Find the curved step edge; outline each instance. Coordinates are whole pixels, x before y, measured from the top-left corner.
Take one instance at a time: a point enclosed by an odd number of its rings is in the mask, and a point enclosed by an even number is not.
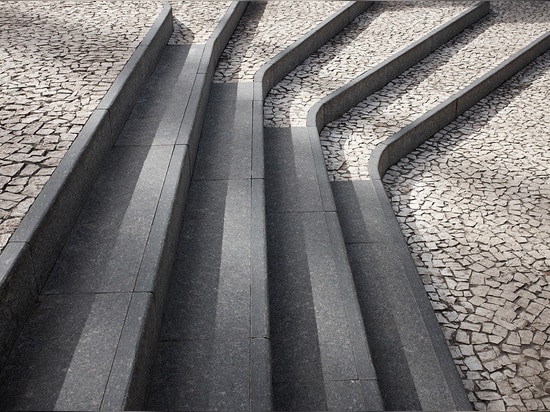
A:
[[[155,22],[115,80],[113,84],[92,114],[35,201],[0,255],[0,366],[4,363],[18,334],[19,330],[38,301],[38,294],[77,218],[88,194],[97,177],[103,160],[121,131],[148,77],[153,71],[172,32],[172,9],[165,3]]]
[[[233,1],[205,44],[197,70],[193,87],[179,132],[149,236],[128,311],[114,359],[113,365],[101,407],[102,410],[142,410],[150,370],[155,352],[162,321],[170,276],[178,245],[188,189],[196,156],[216,63],[245,11],[249,1]],[[269,388],[261,387],[250,391],[266,392]]]
[[[337,11],[263,65],[255,74],[253,84],[253,99],[252,174],[252,195],[253,199],[252,210],[252,254],[258,258],[252,260],[254,277],[251,291],[253,304],[252,319],[252,332],[257,342],[259,351],[254,352],[261,366],[254,371],[251,379],[261,390],[252,390],[252,410],[272,410],[272,387],[268,289],[265,191],[263,106],[264,100],[271,88],[320,47],[348,25],[354,19],[374,3],[370,1],[350,2]],[[262,388],[269,386],[268,398],[262,397]]]
[[[317,103],[308,113],[307,126],[310,131],[310,139],[314,152],[320,182],[324,182],[322,194],[327,209],[336,208],[332,191],[325,165],[319,135],[320,130],[331,121],[337,118],[370,95],[383,87],[390,81],[427,56],[469,26],[487,15],[491,7],[488,1],[478,3],[420,39],[390,57],[353,81],[332,93]],[[403,396],[403,402],[419,402],[421,409],[471,410],[471,406],[448,348],[418,276],[414,281],[420,285],[410,286],[410,280],[404,278],[400,280],[405,288],[413,291],[415,308],[418,313],[422,313],[423,322],[420,323],[424,331],[413,331],[427,340],[419,354],[418,347],[402,348],[418,358],[411,361],[419,363],[422,370],[417,369],[417,373],[408,371],[409,365],[403,365],[403,370],[397,373],[413,374],[411,387],[399,387],[398,390],[415,393],[416,401],[407,400],[407,396]],[[338,225],[338,236],[344,245],[342,227]],[[383,211],[390,214],[395,220],[391,207]],[[379,348],[375,345],[370,347],[374,354]],[[385,351],[382,356],[392,356],[390,351]],[[396,317],[401,308],[394,307]],[[419,407],[417,403],[408,405],[413,408]],[[384,391],[384,381],[380,380],[381,388]],[[415,323],[414,327],[418,327],[419,323]],[[421,294],[418,286],[422,287]]]
[[[286,48],[261,67],[255,75],[255,81],[259,82],[263,85],[257,91],[262,93],[262,98],[265,98],[269,91],[289,73],[320,47],[337,35],[340,31],[350,24],[353,19],[373,5],[374,1],[349,1],[343,8],[335,12],[292,44]],[[261,97],[254,95],[259,99]]]
[[[263,109],[264,99],[271,88],[320,47],[345,27],[356,17],[374,3],[372,2],[349,2],[342,9],[334,13],[303,36],[267,62],[257,71],[254,77],[252,93],[253,114],[252,121],[252,185],[251,233],[252,257],[252,271],[255,275],[252,281],[251,297],[253,309],[251,323],[253,342],[251,352],[257,366],[251,370],[251,380],[256,385],[251,390],[251,410],[271,410],[273,406],[271,359],[267,262],[266,207],[265,200]]]
[[[389,167],[414,150],[422,143],[453,121],[467,110],[537,58],[550,49],[550,31],[530,43],[490,71],[472,83],[414,121],[377,146],[371,155],[369,170],[374,180],[380,180]]]
[[[336,119],[365,99],[365,98],[379,90],[396,77],[426,57],[443,44],[450,40],[469,26],[487,15],[490,10],[490,1],[481,1],[396,53],[344,86],[336,90],[316,103],[308,113],[307,126],[315,127],[320,130],[327,124]]]
[[[264,167],[264,141],[263,110],[264,100],[270,89],[320,47],[335,36],[348,25],[358,16],[375,3],[370,1],[360,2],[348,2],[346,6],[334,13],[261,67],[254,76],[253,93],[253,157],[252,164],[253,190],[255,190],[258,207],[253,215],[254,228],[253,233],[261,239],[263,259],[259,273],[263,273],[265,277],[256,281],[255,289],[252,293],[260,296],[264,303],[265,312],[256,314],[256,320],[257,330],[263,332],[270,339],[269,322],[268,279],[267,270],[266,213]],[[359,374],[364,381],[363,386],[367,400],[369,409],[378,410],[383,406],[377,383],[371,379],[366,379],[372,375],[373,368],[370,362],[370,353],[364,355],[362,347],[368,347],[363,334],[354,330],[351,339],[357,350],[358,362],[361,368]],[[341,255],[345,256],[344,244],[331,237],[331,241],[338,250],[337,254],[339,266],[345,266],[344,260],[341,259]],[[326,213],[327,224],[331,229],[338,224],[333,208]],[[357,321],[360,317],[358,310],[353,311],[348,309],[348,315],[355,318],[351,321]],[[353,290],[353,285],[345,284],[346,290]],[[271,370],[268,377],[271,385]]]
[[[252,173],[254,178],[264,179],[263,120],[263,106],[265,97],[274,86],[320,47],[342,30],[354,19],[374,4],[374,1],[349,1],[342,9],[337,11],[296,41],[267,62],[257,71],[254,77],[253,93],[254,103],[254,112],[253,162]]]
[[[373,150],[369,163],[369,171],[379,205],[383,211],[386,224],[396,233],[401,231],[400,227],[382,182],[382,178],[389,167],[414,150],[437,132],[453,121],[468,109],[542,54],[550,49],[550,32],[541,36],[482,77],[448,99],[380,144]],[[403,282],[412,292],[427,326],[431,341],[447,377],[448,383],[455,393],[465,391],[458,377],[457,370],[438,322],[436,318],[415,264],[410,254],[405,238],[401,236],[393,242],[394,253],[402,257],[403,269],[400,275]],[[467,404],[458,404],[460,409],[467,409]]]

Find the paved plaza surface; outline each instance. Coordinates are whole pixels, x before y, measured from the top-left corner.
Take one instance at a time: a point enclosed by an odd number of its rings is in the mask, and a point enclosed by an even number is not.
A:
[[[0,2],[0,120],[0,247],[4,247],[57,165],[152,24],[162,8],[159,2],[134,2],[131,7],[125,2],[82,2],[77,4],[69,2],[10,2]]]
[[[473,405],[478,410],[550,410],[550,285],[550,218],[550,112],[550,56],[548,52],[388,171],[383,181]],[[80,2],[50,1],[0,1],[0,252],[69,147],[163,7],[159,1],[102,1]],[[538,1],[494,2],[489,15],[325,128],[321,135],[328,175],[334,181],[368,179],[368,158],[376,145],[550,29],[550,3]],[[476,2],[468,1],[429,1],[416,3],[399,1],[377,3],[276,85],[265,100],[264,123],[267,127],[304,126],[308,110],[320,99]],[[218,82],[249,81],[263,64],[345,3],[337,1],[316,2],[280,1],[274,2],[252,2],[219,62],[214,79]],[[170,44],[204,43],[231,2],[172,2],[175,28]]]

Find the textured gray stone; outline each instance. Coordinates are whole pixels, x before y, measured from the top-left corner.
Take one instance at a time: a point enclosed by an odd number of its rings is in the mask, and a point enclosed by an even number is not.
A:
[[[370,243],[380,241],[381,238],[388,240],[389,236],[387,222],[380,213],[373,213],[373,209],[379,209],[378,195],[373,186],[371,181],[365,180],[361,181],[339,181],[331,182],[331,186],[333,190],[339,218],[345,240],[347,244],[360,243]]]
[[[251,243],[250,241],[251,252],[251,336],[255,338],[270,338],[269,323],[268,279],[266,236],[265,193],[265,186],[263,180],[257,179],[252,179],[251,206]]]
[[[205,339],[212,339],[216,336],[223,336],[227,338],[244,338],[250,335],[250,183],[246,181],[216,181],[194,181],[191,186],[182,232],[167,302],[163,326],[163,339],[182,339],[191,337]]]
[[[268,265],[270,272],[269,302],[270,306],[270,323],[272,340],[273,373],[275,400],[275,408],[282,408],[277,403],[278,395],[277,384],[286,382],[293,387],[299,382],[311,382],[311,385],[322,387],[322,370],[320,349],[318,340],[312,289],[307,258],[303,252],[305,245],[305,236],[301,214],[293,213],[267,214],[268,252]]]
[[[362,321],[356,301],[354,286],[346,259],[343,241],[335,238],[333,233],[337,224],[336,216],[321,212],[268,213],[268,260],[270,271],[270,304],[274,374],[275,405],[282,404],[299,405],[303,402],[311,402],[306,392],[295,392],[298,386],[310,385],[314,388],[324,385],[327,399],[334,403],[333,407],[337,409],[368,405],[373,408],[381,404],[381,398],[365,400],[359,394],[361,390],[359,379],[369,378],[376,379],[363,329]],[[280,395],[280,387],[289,391],[287,396]],[[314,404],[324,401],[320,397]]]
[[[335,410],[380,411],[384,409],[378,390],[378,385],[372,381],[350,380],[344,381],[331,381],[326,383],[327,391],[327,410]]]
[[[194,171],[194,179],[242,179],[251,177],[252,133],[251,119],[252,115],[252,101],[236,101],[225,100],[223,104],[211,104],[204,119],[203,131],[198,150],[196,165]]]
[[[194,83],[198,62],[201,56],[202,48],[190,46],[169,46],[165,50],[155,70],[147,82],[147,86],[143,91],[129,119],[117,140],[116,145],[163,145],[173,144],[177,137],[186,111]]]
[[[327,403],[324,383],[317,381],[290,381],[286,382],[274,382],[273,386],[274,396],[274,410],[317,410],[322,411],[327,410]]]
[[[114,147],[106,161],[105,167],[92,192],[73,230],[54,267],[45,287],[46,293],[70,293],[132,291],[134,286],[152,222],[157,209],[158,201],[167,170],[172,148],[167,146],[149,147]]]
[[[135,410],[142,409],[145,396],[144,388],[147,386],[152,358],[149,354],[156,349],[159,324],[155,319],[159,317],[155,312],[154,295],[150,293],[132,293],[128,311],[114,357],[112,367],[101,403],[100,410]]]
[[[249,340],[243,340],[237,341],[208,339],[209,340],[189,340],[160,342],[157,368],[154,368],[146,408],[148,410],[244,410],[249,409],[249,391],[248,382],[250,357]]]
[[[0,266],[0,328],[1,332],[0,347],[0,363],[3,365],[21,328],[38,302],[38,292],[30,248],[26,243],[10,242],[2,252],[3,259]]]
[[[154,69],[172,33],[172,11],[170,5],[165,5],[159,17],[150,31],[136,49],[111,87],[99,104],[97,109],[104,110],[108,110],[113,126],[112,131],[113,135],[118,136],[124,125],[142,91],[144,85]]]
[[[272,381],[270,349],[271,345],[269,340],[264,338],[253,338],[250,343],[250,410],[271,410],[273,407]]]
[[[266,181],[266,201],[268,213],[273,212],[302,211],[317,211],[322,210],[322,201],[307,128],[265,128],[265,159],[266,175],[270,176]]]
[[[47,409],[95,410],[99,409],[130,300],[129,294],[97,294],[99,295],[42,296],[40,305],[22,331],[17,344],[2,372],[1,400],[3,409],[12,410],[28,409],[32,410]]]

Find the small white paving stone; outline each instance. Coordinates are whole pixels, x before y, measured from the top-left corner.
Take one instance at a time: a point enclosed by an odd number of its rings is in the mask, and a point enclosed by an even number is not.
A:
[[[331,180],[346,180],[354,178],[368,178],[368,163],[371,153],[375,146],[474,80],[547,30],[550,26],[547,17],[550,8],[548,3],[521,1],[513,3],[505,2],[494,2],[489,16],[480,23],[470,27],[416,65],[336,120],[328,124],[321,132],[321,138]],[[474,227],[482,216],[474,216],[464,220],[463,225]],[[474,177],[480,180],[493,178],[492,172],[478,173]],[[335,128],[340,138],[336,141],[326,139]],[[513,215],[515,209],[519,213],[520,204],[507,205]],[[515,236],[512,241],[516,250],[520,248],[518,240]],[[477,237],[483,234],[477,232],[468,235]],[[463,173],[473,173],[467,169]]]
[[[159,14],[163,4],[157,1],[0,1],[0,192],[4,198],[9,193],[21,194],[17,201],[0,201],[0,247],[1,251],[82,127]]]
[[[144,1],[14,1],[0,2],[0,253],[37,196],[96,107],[158,16],[162,8],[162,2],[154,0]],[[174,32],[168,44],[204,43],[212,33],[230,2],[212,1],[171,1],[174,20]],[[3,199],[8,193],[21,194],[17,201]]]
[[[333,13],[345,6],[346,2],[338,1],[316,1],[287,0],[283,1],[254,1],[250,2],[232,37],[219,60],[214,77],[215,82],[236,82],[246,80],[252,80],[259,68],[278,53],[308,32],[317,24],[323,21]]]
[[[382,61],[392,53],[432,30],[442,22],[473,4],[473,2],[447,2],[429,1],[420,3],[414,2],[379,2],[358,17],[338,35],[320,48],[274,87],[266,98],[264,108],[264,126],[271,127],[305,126],[308,110],[320,99]],[[364,155],[359,152],[358,156]]]
[[[174,19],[174,30],[168,44],[173,45],[199,43],[205,43],[211,35],[231,3],[231,1],[218,1],[206,0],[180,1],[170,0],[169,2],[172,7],[172,11]]]

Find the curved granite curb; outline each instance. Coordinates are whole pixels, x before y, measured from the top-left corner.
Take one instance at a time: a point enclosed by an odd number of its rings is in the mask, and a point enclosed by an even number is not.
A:
[[[333,38],[354,19],[360,14],[373,5],[374,1],[350,1],[342,9],[335,12],[330,16],[288,47],[279,53],[260,68],[254,77],[254,82],[260,83],[255,89],[255,91],[261,91],[261,97],[265,98],[269,91],[289,73],[320,47]],[[260,99],[255,93],[255,98]]]
[[[394,164],[414,150],[422,143],[453,121],[467,110],[537,58],[542,54],[550,49],[550,31],[526,46],[507,59],[495,68],[460,91],[456,93],[448,99],[381,143],[373,150],[369,164],[369,172],[374,180],[379,182],[390,166]]]
[[[382,181],[383,176],[390,166],[396,163],[479,101],[542,54],[550,49],[550,32],[539,38],[506,60],[494,69],[419,118],[377,146],[372,152],[369,164],[369,171],[379,205],[383,211],[386,223],[394,233],[400,231],[400,227],[395,215],[390,201],[385,191]],[[410,255],[408,245],[401,235],[392,245],[394,255],[408,255],[401,274],[403,283],[407,285],[424,315],[432,343],[447,373],[456,373],[456,368],[447,348],[447,343],[435,317],[417,269]],[[458,387],[459,382],[455,382],[453,386]]]
[[[385,224],[393,243],[383,245],[381,253],[391,259],[399,257],[407,263],[403,269],[405,276],[393,273],[380,282],[387,282],[387,291],[411,295],[406,299],[387,300],[383,296],[375,303],[373,299],[367,305],[359,285],[358,292],[364,318],[369,319],[373,317],[373,305],[379,305],[378,309],[394,319],[402,318],[403,313],[415,314],[415,321],[396,326],[392,324],[393,337],[386,336],[386,341],[374,335],[379,333],[368,326],[374,323],[384,328],[383,322],[377,319],[366,320],[368,337],[383,396],[387,406],[401,409],[444,410],[470,410],[471,406],[442,333],[440,329],[419,277],[410,274],[411,270],[416,270],[411,258],[407,261],[408,249],[391,250],[407,246],[403,239],[401,244],[395,228]],[[313,150],[315,154],[318,178],[324,187],[322,193],[327,205],[334,205],[334,198],[325,165],[320,143],[319,132],[325,125],[334,120],[418,62],[473,23],[479,20],[489,12],[489,2],[480,2],[389,58],[353,81],[318,102],[308,113],[307,125]],[[388,202],[389,207],[377,208],[366,219],[383,220],[396,219]],[[378,196],[384,192],[384,188],[375,187]],[[339,234],[344,244],[344,233],[339,225]],[[394,341],[393,345],[389,344],[388,337]],[[378,211],[383,216],[375,216]],[[354,273],[354,277],[364,275]]]
[[[271,88],[320,47],[351,23],[350,22],[371,6],[374,2],[348,2],[343,8],[334,13],[261,67],[254,76],[253,91],[253,142],[252,179],[253,189],[257,189],[259,194],[256,198],[261,205],[261,215],[255,215],[257,225],[252,230],[261,230],[261,235],[264,241],[264,257],[262,271],[266,275],[259,290],[264,295],[266,312],[262,315],[266,318],[265,326],[269,335],[269,309],[268,292],[266,235],[267,219],[264,165],[264,140],[263,111],[264,99]],[[370,410],[378,410],[382,407],[382,403],[364,332],[364,328],[358,327],[351,330],[350,342],[357,364],[357,384],[360,384],[366,406]],[[353,281],[345,260],[339,259],[341,254],[345,256],[344,244],[336,239],[335,247],[339,248],[340,253],[336,253],[338,270],[343,272],[341,287],[345,297],[343,305],[347,319],[354,325],[362,325],[360,312],[354,294]],[[327,220],[327,225],[331,228],[338,223],[333,207],[324,216]],[[344,399],[340,399],[341,403],[340,407],[350,407]],[[330,382],[331,376],[323,376]],[[330,238],[331,242],[335,239]]]
[[[253,164],[252,171],[253,178],[264,179],[263,118],[263,109],[264,99],[272,88],[289,73],[314,52],[348,25],[360,14],[372,5],[373,1],[351,1],[340,10],[334,13],[295,42],[272,58],[259,69],[254,76],[253,92],[254,116]]]
[[[252,94],[252,131],[252,219],[251,236],[253,273],[257,274],[253,280],[251,293],[253,309],[251,322],[253,339],[255,346],[254,350],[260,366],[253,371],[256,375],[250,379],[260,389],[252,392],[253,409],[267,410],[272,408],[271,346],[270,341],[268,287],[267,264],[265,183],[264,176],[264,151],[263,110],[264,98],[273,86],[322,45],[345,27],[362,12],[371,6],[372,2],[349,2],[345,7],[334,13],[291,45],[279,53],[260,68],[254,76]],[[263,391],[264,397],[259,396]]]
[[[128,117],[147,79],[152,72],[172,32],[172,16],[171,7],[165,4],[159,16],[87,122],[27,213],[0,256],[0,329],[1,333],[0,350],[0,365],[4,362],[18,331],[37,302],[38,292],[42,287],[64,243],[99,172],[103,158],[110,149]]]
[[[451,39],[470,25],[474,23],[489,13],[490,1],[482,1],[455,17],[385,60],[344,86],[336,90],[316,103],[308,113],[307,127],[316,127],[320,130],[327,124],[336,119],[362,101],[368,96],[379,90],[396,77],[426,57],[439,47]]]
[[[152,363],[161,326],[168,286],[179,240],[186,200],[198,146],[216,64],[247,6],[247,1],[233,1],[227,11],[200,52],[200,56],[196,69],[194,82],[174,148],[145,250],[119,343],[116,352],[111,372],[101,407],[102,410],[142,410],[150,367]],[[258,398],[266,398],[265,394],[270,392],[270,381],[264,379],[259,381],[249,390]],[[264,409],[265,404],[259,404],[257,409]]]

